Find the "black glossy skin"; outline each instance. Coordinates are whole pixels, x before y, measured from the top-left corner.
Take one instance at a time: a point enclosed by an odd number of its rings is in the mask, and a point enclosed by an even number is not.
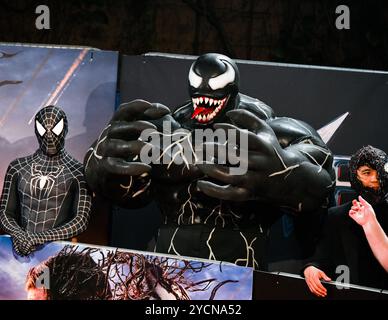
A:
[[[194,86],[189,80],[189,92],[191,100],[172,113],[167,107],[140,100],[136,100],[122,105],[106,128],[85,157],[86,178],[93,191],[101,194],[124,207],[140,207],[153,199],[157,201],[165,218],[159,234],[156,251],[219,260],[223,260],[260,269],[265,268],[263,257],[268,227],[284,212],[311,213],[327,205],[328,197],[334,185],[335,177],[332,167],[332,155],[315,130],[305,123],[294,119],[275,117],[273,110],[263,102],[238,92],[239,74],[236,64],[227,57],[216,54],[209,54],[198,57],[191,69],[203,79]],[[173,131],[182,128],[192,131],[197,128],[234,129],[243,134],[247,128],[249,145],[248,158],[243,160],[248,163],[248,173],[238,176],[228,174],[228,165],[208,164],[191,164],[188,168],[183,165],[157,165],[140,163],[136,157],[145,143],[137,140],[142,130],[151,128],[161,133],[163,121],[171,122]],[[227,98],[222,108],[211,121],[205,122],[193,118],[195,100],[199,97],[206,97],[218,100]],[[208,81],[226,72],[228,62],[234,71],[234,79],[222,88],[212,90]],[[201,104],[206,114],[208,107]],[[223,148],[214,142],[214,148]]]

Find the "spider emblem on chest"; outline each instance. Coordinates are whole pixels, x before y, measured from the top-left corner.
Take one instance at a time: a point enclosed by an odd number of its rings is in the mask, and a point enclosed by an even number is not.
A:
[[[43,166],[33,163],[31,167],[30,193],[31,195],[38,196],[39,193],[42,197],[46,197],[50,195],[57,179],[59,175],[63,172],[63,166],[53,167],[51,171],[46,171],[48,170],[42,171],[41,168]]]

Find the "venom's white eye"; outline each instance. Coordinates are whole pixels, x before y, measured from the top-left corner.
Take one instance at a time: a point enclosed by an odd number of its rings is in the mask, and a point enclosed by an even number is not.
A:
[[[223,88],[227,85],[231,83],[235,80],[235,71],[233,67],[226,61],[224,61],[227,67],[227,71],[222,74],[209,80],[209,85],[212,90],[215,90]]]
[[[189,82],[192,87],[197,88],[201,85],[203,79],[194,72],[193,67],[194,64],[193,64],[190,69],[189,76]]]
[[[36,128],[40,136],[42,136],[46,133],[46,129],[39,123],[40,122],[36,120]]]
[[[62,133],[64,126],[64,122],[62,118],[55,126],[52,130],[53,133],[58,136]]]

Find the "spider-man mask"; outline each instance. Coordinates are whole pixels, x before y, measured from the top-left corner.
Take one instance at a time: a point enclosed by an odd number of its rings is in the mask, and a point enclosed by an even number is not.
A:
[[[37,137],[40,147],[44,154],[51,156],[55,155],[61,151],[64,147],[65,141],[65,137],[67,133],[68,129],[68,125],[66,115],[64,111],[57,107],[53,106],[47,106],[39,111],[35,117],[35,133]]]

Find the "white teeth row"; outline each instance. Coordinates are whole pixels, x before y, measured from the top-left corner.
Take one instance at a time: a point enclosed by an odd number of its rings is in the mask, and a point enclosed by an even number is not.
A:
[[[197,115],[195,118],[199,121],[211,121],[217,114],[221,109],[222,107],[222,105],[220,105],[211,113],[206,116],[207,115]],[[194,103],[194,110],[197,107]]]
[[[192,100],[194,105],[198,105],[203,103],[208,104],[210,105],[208,106],[216,105],[220,105],[227,99],[225,98],[221,100],[218,100],[206,97],[200,97],[198,98],[193,98]]]

